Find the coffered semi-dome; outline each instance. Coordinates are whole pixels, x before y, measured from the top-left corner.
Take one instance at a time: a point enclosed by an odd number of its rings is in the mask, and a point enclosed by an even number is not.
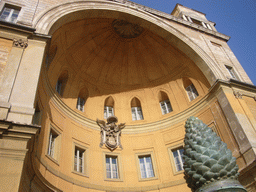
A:
[[[110,18],[90,18],[71,22],[64,25],[54,32],[53,35],[49,55],[55,55],[55,57],[50,65],[51,70],[48,71],[49,75],[58,76],[61,71],[66,67],[72,69],[70,72],[74,81],[85,82],[97,88],[103,94],[102,90],[107,91],[104,93],[113,93],[148,87],[156,86],[170,81],[185,71],[187,72],[192,70],[200,71],[193,61],[181,51],[162,37],[155,33],[139,25],[126,20]],[[54,81],[51,85],[55,86]]]

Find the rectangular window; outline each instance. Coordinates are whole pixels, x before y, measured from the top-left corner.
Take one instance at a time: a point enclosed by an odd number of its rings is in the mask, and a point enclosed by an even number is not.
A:
[[[59,157],[60,151],[60,147],[61,135],[55,128],[51,128],[49,132],[48,147],[47,152],[47,156],[53,161],[58,164]]]
[[[77,107],[76,108],[81,111],[84,112],[84,108],[85,100],[84,98],[78,97],[77,102]]]
[[[172,150],[172,154],[174,159],[174,163],[176,168],[177,173],[178,172],[183,170],[184,159],[182,158],[183,156],[184,149],[182,148],[178,148],[180,149]]]
[[[105,157],[106,163],[106,177],[109,179],[119,179],[118,166],[118,161],[117,156],[112,156],[106,155],[106,159]]]
[[[173,111],[171,105],[171,104],[169,100],[165,100],[165,101],[160,102],[160,105],[162,112],[163,115],[169,113]]]
[[[206,28],[207,28],[207,25],[203,22],[201,22],[203,27]]]
[[[196,89],[193,84],[190,84],[186,89],[188,96],[190,101],[194,100],[197,96],[198,97],[199,94],[198,93]]]
[[[152,163],[151,156],[152,155],[147,155],[145,156],[138,156],[139,160],[139,161],[141,176],[142,179],[148,178],[152,178],[155,177],[155,176]]]
[[[5,5],[5,6],[2,11],[0,17],[0,19],[8,22],[16,23],[18,17],[19,11],[20,13],[20,8],[14,8],[13,6],[9,5]]]
[[[76,146],[75,145],[74,164],[74,170],[80,173],[85,173],[85,150],[80,148]]]
[[[184,20],[191,22],[193,22],[189,16],[184,15],[182,16]]]
[[[132,115],[132,119],[133,121],[138,120],[143,120],[142,108],[140,107],[132,107],[131,109]]]
[[[238,77],[234,70],[231,66],[226,66],[225,64],[225,66],[229,73],[231,77],[232,78],[236,80],[238,80]]]
[[[204,27],[205,28],[207,28],[207,25],[203,22],[193,18],[191,18],[191,21],[194,23]]]
[[[183,15],[182,14],[183,19],[187,21],[188,21],[187,16]]]
[[[212,30],[212,29],[211,25],[207,23],[206,26],[207,24],[208,29]]]
[[[56,158],[56,151],[55,151],[57,147],[56,146],[57,143],[55,142],[57,142],[58,134],[52,130],[50,132],[49,139],[48,154],[50,156],[54,158]]]
[[[114,116],[114,111],[113,107],[108,106],[104,106],[104,118],[106,119],[111,116]]]

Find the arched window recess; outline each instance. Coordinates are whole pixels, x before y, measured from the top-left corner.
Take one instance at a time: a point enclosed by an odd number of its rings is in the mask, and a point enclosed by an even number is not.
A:
[[[200,95],[198,93],[197,90],[194,85],[189,78],[183,78],[183,84],[187,94],[190,101],[192,101]]]
[[[159,102],[161,110],[163,115],[169,113],[173,111],[170,101],[167,94],[165,92],[161,91],[160,91],[158,95]]]
[[[109,97],[105,99],[104,108],[104,118],[106,119],[111,116],[114,116],[114,100],[110,95]]]
[[[84,109],[85,103],[88,97],[88,92],[86,88],[83,88],[79,93],[77,100],[76,108],[81,111],[84,112]]]
[[[143,116],[141,104],[139,100],[139,98],[138,100],[135,96],[135,98],[133,98],[131,102],[131,106],[132,120],[134,121],[138,120],[142,120],[144,119]]]
[[[56,84],[55,89],[59,94],[59,95],[63,96],[64,90],[66,86],[68,79],[68,73],[67,71],[63,71],[59,77]]]

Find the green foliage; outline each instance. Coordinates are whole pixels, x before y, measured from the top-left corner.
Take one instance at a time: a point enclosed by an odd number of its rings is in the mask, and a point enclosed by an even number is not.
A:
[[[210,128],[200,120],[195,117],[190,117],[186,122],[185,129],[186,127],[186,132],[184,141],[185,143],[184,153],[183,157],[185,161],[184,167],[185,173],[185,178],[187,182],[189,187],[194,191],[204,185],[218,180],[225,179],[237,179],[238,175],[238,167],[236,163],[236,158],[232,156],[232,152],[228,149],[226,143],[222,142],[219,136]]]

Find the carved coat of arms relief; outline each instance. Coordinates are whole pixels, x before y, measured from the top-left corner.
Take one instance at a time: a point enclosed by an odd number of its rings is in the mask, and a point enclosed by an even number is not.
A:
[[[117,125],[116,124],[118,121],[117,117],[113,116],[107,118],[107,122],[106,122],[103,120],[101,120],[97,119],[96,121],[99,126],[101,130],[101,138],[100,147],[102,147],[104,145],[112,151],[118,147],[122,148],[123,150],[120,139],[121,134],[121,130],[125,127],[125,123],[119,123],[121,124]]]

